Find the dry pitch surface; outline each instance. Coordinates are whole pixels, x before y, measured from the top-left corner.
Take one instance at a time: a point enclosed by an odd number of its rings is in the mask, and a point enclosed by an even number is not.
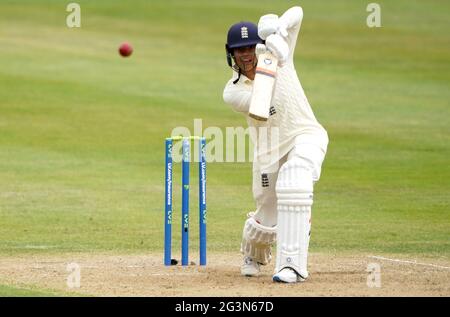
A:
[[[205,268],[193,265],[186,267],[177,266],[167,267],[163,266],[161,254],[139,255],[77,254],[57,255],[34,255],[7,257],[0,258],[0,283],[21,287],[34,287],[84,295],[103,296],[450,296],[450,261],[445,258],[418,258],[402,256],[389,256],[375,257],[366,254],[356,255],[310,254],[310,277],[306,282],[293,285],[273,283],[271,280],[273,265],[264,266],[260,277],[252,278],[244,277],[239,274],[240,255],[232,253],[209,254],[209,263]],[[69,263],[76,263],[80,269],[80,287],[70,288],[68,284],[68,267]],[[381,287],[368,287],[368,281],[374,281],[368,270],[373,263],[380,268]]]

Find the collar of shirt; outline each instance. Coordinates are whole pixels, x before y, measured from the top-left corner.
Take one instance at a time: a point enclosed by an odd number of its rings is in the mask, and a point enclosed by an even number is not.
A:
[[[238,83],[242,82],[243,83],[251,85],[253,82],[252,80],[247,77],[243,74],[241,72],[241,76]],[[237,79],[238,77],[238,73],[234,71],[233,70],[233,74],[232,79],[233,81]]]

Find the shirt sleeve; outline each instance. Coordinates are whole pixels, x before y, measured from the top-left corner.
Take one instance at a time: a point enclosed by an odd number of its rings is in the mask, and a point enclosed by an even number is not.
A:
[[[250,106],[251,96],[251,91],[245,89],[238,84],[233,84],[231,79],[224,88],[223,96],[224,102],[231,106],[235,112],[249,113],[248,112]]]
[[[300,29],[303,16],[303,11],[300,6],[296,6],[287,10],[280,18],[280,19],[287,27],[288,34],[287,41],[290,51],[288,59],[289,62],[293,62],[293,58],[297,40]]]

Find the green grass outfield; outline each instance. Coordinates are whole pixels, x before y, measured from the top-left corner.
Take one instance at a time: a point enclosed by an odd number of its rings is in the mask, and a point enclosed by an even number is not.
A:
[[[394,253],[450,257],[450,43],[448,35],[450,5],[448,1],[377,1],[382,6],[382,28],[368,28],[365,23],[367,1],[116,1],[96,1],[78,0],[82,10],[82,28],[70,29],[65,26],[67,1],[24,0],[18,1],[2,0],[0,4],[0,256],[76,252],[146,253],[163,251],[164,138],[177,126],[193,127],[193,118],[203,118],[203,127],[246,127],[245,118],[222,103],[222,89],[232,73],[226,64],[224,46],[228,26],[242,19],[257,21],[260,15],[270,12],[281,13],[294,4],[301,4],[304,10],[304,20],[295,55],[296,66],[306,93],[319,120],[329,132],[330,143],[320,182],[316,185],[311,246],[311,252]],[[208,167],[208,248],[210,252],[238,251],[245,214],[254,208],[251,190],[251,163],[210,163]],[[180,182],[175,182],[174,249],[180,246]],[[192,170],[192,255],[197,247],[196,176]],[[130,58],[124,59],[117,54],[117,46],[128,40],[136,50]],[[177,166],[174,180],[181,180]]]
[[[79,295],[72,293],[57,292],[50,290],[43,290],[36,287],[16,287],[4,285],[0,285],[0,297],[51,297],[74,296],[86,296],[84,295]]]

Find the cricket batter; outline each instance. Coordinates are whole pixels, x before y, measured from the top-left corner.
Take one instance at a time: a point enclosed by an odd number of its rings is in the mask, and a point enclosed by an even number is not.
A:
[[[289,9],[280,17],[274,14],[265,15],[261,17],[257,26],[250,22],[242,22],[235,24],[229,29],[226,46],[228,64],[233,68],[233,75],[226,85],[223,94],[224,101],[236,111],[245,114],[250,130],[250,136],[254,145],[253,180],[253,194],[256,204],[256,211],[249,213],[244,225],[241,250],[244,256],[241,273],[246,276],[257,276],[260,271],[260,265],[267,265],[271,260],[271,247],[277,240],[276,264],[272,281],[279,282],[292,283],[304,281],[308,277],[307,262],[311,225],[311,207],[313,203],[313,187],[320,177],[322,163],[326,153],[328,142],[327,132],[316,119],[300,83],[293,61],[294,52],[303,16],[303,9],[297,6]],[[278,60],[278,64],[269,117],[267,121],[257,121],[248,115],[258,56],[268,50]],[[276,142],[272,141],[276,135]]]

